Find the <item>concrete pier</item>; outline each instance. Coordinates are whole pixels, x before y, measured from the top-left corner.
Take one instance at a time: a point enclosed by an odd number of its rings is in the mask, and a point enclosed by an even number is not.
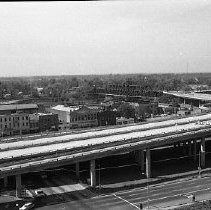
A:
[[[144,156],[144,150],[136,150],[136,158],[138,165],[143,173],[144,171],[145,168],[144,167],[144,159],[145,161]]]
[[[204,168],[205,166],[205,139],[204,136],[201,140],[201,145],[200,149],[201,155],[200,153],[201,161],[201,168]]]
[[[151,149],[147,148],[146,153],[146,177],[149,178],[151,177],[151,161],[150,150]]]
[[[193,143],[193,151],[194,161],[196,164],[197,160],[197,140],[194,140]]]
[[[22,184],[21,179],[21,174],[19,174],[15,176],[16,180],[16,197],[20,197],[21,193]]]
[[[4,187],[6,188],[8,185],[8,177],[4,177]]]
[[[96,175],[95,164],[95,160],[91,160],[90,163],[90,177],[91,187],[95,187],[96,185]]]
[[[79,172],[80,168],[79,163],[78,161],[75,166],[76,166],[75,171],[76,169],[76,176],[79,180],[80,174],[80,170]]]

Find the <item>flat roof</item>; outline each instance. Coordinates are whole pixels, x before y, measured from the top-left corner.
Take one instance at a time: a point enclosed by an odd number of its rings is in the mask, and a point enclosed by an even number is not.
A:
[[[38,107],[38,105],[36,104],[11,104],[7,105],[0,105],[0,111],[12,110],[16,110],[29,109],[37,109]]]
[[[211,94],[195,93],[196,92],[186,93],[182,92],[172,91],[167,92],[163,91],[164,94],[172,95],[178,97],[192,99],[203,101],[211,101]]]

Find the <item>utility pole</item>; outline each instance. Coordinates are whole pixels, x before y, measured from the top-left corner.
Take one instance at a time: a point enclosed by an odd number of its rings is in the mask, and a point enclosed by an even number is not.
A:
[[[147,176],[147,209],[149,209],[149,181]]]

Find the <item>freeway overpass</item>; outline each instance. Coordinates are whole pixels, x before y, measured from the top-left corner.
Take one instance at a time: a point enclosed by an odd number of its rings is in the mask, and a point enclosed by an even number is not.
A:
[[[200,104],[209,103],[211,102],[211,94],[208,94],[196,92],[191,92],[187,93],[179,91],[168,91],[170,92],[163,91],[163,94],[174,96],[178,98],[182,98],[184,100],[184,104],[187,102],[185,101],[190,101],[192,105],[193,104],[197,104],[197,106],[200,106]]]
[[[151,177],[151,168],[150,151],[151,149],[171,145],[187,147],[189,148],[189,154],[193,154],[195,161],[197,154],[197,149],[196,145],[197,141],[200,142],[201,160],[201,166],[205,167],[205,139],[211,136],[211,114],[207,114],[205,115],[195,116],[184,118],[144,124],[136,124],[128,126],[101,130],[83,132],[64,135],[58,135],[46,137],[26,138],[15,140],[7,140],[0,142],[0,178],[4,178],[4,185],[7,186],[7,177],[14,175],[16,176],[16,181],[17,195],[19,195],[21,187],[21,174],[72,164],[76,164],[76,173],[79,177],[79,163],[85,161],[90,161],[90,174],[91,186],[95,187],[96,183],[95,166],[95,160],[104,157],[124,153],[133,152],[142,171],[145,171],[147,177]]]

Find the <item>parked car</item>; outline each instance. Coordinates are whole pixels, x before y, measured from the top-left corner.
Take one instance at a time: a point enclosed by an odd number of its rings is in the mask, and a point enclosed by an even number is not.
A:
[[[23,205],[23,206],[18,209],[20,210],[29,210],[33,208],[34,206],[34,204],[30,202]]]
[[[38,189],[39,190],[35,190],[35,195],[38,197],[46,197],[46,195],[43,191]]]

